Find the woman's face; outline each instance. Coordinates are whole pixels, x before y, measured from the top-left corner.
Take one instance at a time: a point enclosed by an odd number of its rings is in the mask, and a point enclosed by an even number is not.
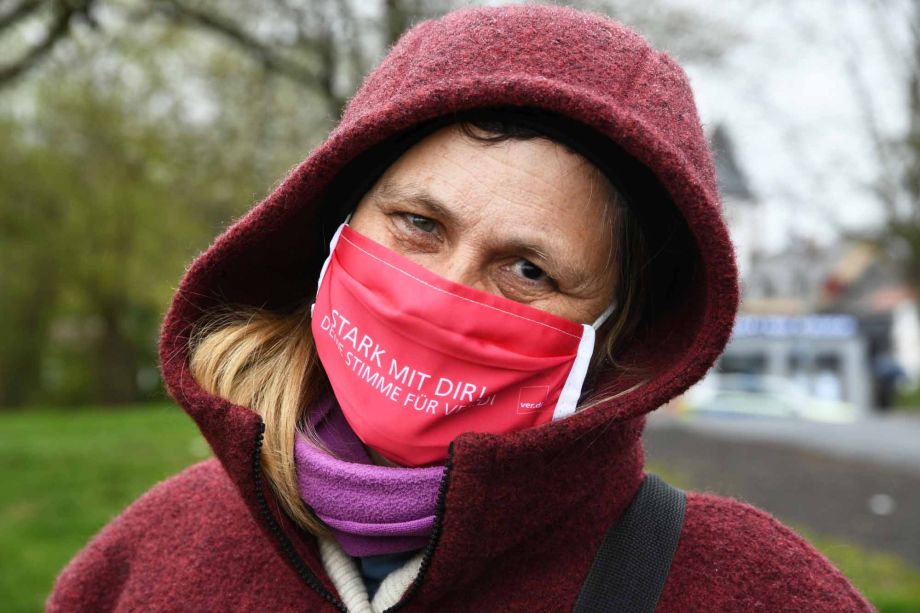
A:
[[[546,139],[511,139],[490,145],[467,138],[457,126],[448,126],[426,137],[398,158],[360,201],[350,223],[355,230],[449,280],[514,300],[577,322],[592,323],[612,301],[617,275],[612,257],[614,236],[609,222],[614,212],[604,213],[611,196],[609,183],[587,160]]]

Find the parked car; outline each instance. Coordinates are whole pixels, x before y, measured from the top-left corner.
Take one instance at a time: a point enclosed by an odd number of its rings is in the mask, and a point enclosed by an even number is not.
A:
[[[854,421],[860,416],[857,407],[847,402],[822,398],[809,391],[801,382],[785,377],[762,374],[728,373],[712,372],[671,404],[674,411],[684,414],[699,413],[738,416],[793,418],[826,422],[847,422]],[[830,382],[823,383],[826,387]]]

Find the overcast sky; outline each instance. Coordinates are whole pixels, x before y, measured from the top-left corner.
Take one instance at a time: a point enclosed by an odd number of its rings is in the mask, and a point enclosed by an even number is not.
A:
[[[733,138],[739,163],[748,176],[751,188],[770,210],[770,223],[764,230],[768,247],[781,248],[792,232],[826,242],[834,238],[838,225],[851,228],[872,226],[880,220],[878,205],[866,188],[879,171],[847,61],[854,61],[861,78],[870,85],[874,114],[882,129],[892,134],[902,134],[906,125],[903,83],[890,59],[890,49],[902,44],[898,25],[883,38],[877,15],[866,8],[870,0],[810,0],[806,2],[777,1],[765,2],[695,0],[691,6],[737,25],[746,39],[733,47],[719,67],[686,65],[703,122],[710,128],[717,122],[725,122]],[[886,3],[890,8],[901,4],[896,1]]]

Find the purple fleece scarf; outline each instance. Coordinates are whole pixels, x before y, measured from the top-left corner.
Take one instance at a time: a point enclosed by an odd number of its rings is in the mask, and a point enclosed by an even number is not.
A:
[[[381,466],[373,464],[362,444],[349,426],[333,397],[317,404],[309,413],[309,419],[323,442],[338,458],[332,456],[314,445],[299,430],[295,437],[295,461],[301,497],[331,529],[334,537],[347,554],[357,557],[405,552],[425,547],[434,525],[437,492],[446,467],[440,466],[418,468]]]

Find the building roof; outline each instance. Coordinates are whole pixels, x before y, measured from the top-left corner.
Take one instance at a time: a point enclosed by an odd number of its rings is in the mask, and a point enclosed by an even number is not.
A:
[[[710,137],[710,141],[715,157],[715,164],[719,189],[723,197],[730,196],[737,199],[751,201],[753,197],[747,179],[741,170],[736,158],[733,143],[724,124],[717,124]]]

